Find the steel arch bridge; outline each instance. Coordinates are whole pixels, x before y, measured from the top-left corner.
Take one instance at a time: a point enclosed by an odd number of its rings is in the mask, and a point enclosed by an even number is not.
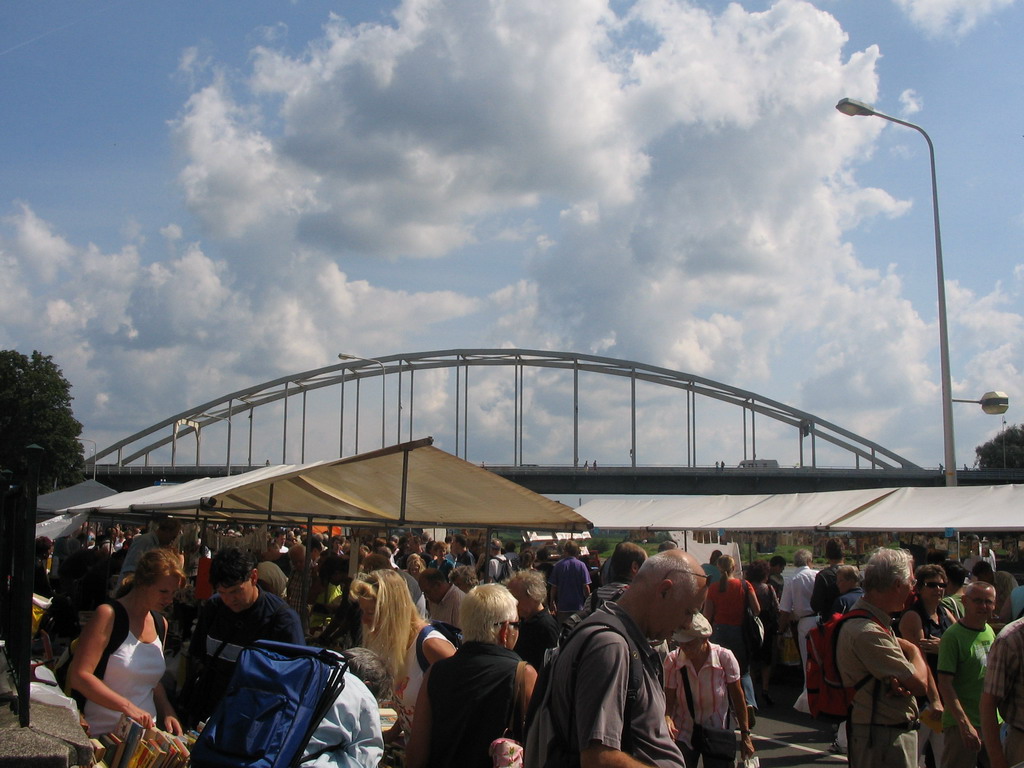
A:
[[[572,373],[572,455],[569,463],[574,469],[580,465],[580,373],[594,373],[628,380],[630,389],[630,461],[637,468],[637,382],[644,382],[680,390],[685,398],[686,467],[697,467],[697,405],[713,400],[742,409],[744,459],[757,460],[757,417],[766,417],[791,429],[799,447],[799,468],[816,467],[819,442],[848,453],[856,469],[923,471],[916,464],[876,443],[814,415],[747,391],[693,374],[621,359],[576,353],[522,349],[455,349],[368,358],[349,358],[338,364],[289,375],[240,390],[168,417],[97,452],[86,464],[110,474],[159,465],[168,470],[183,466],[177,458],[179,441],[193,435],[195,442],[195,467],[200,468],[203,429],[218,425],[227,425],[223,466],[228,474],[252,466],[253,426],[256,410],[271,406],[281,414],[281,463],[306,462],[307,396],[314,391],[337,386],[340,392],[337,404],[338,455],[344,455],[346,427],[355,431],[355,452],[359,453],[360,397],[363,381],[380,380],[380,446],[388,444],[388,410],[393,408],[393,443],[402,442],[403,430],[413,440],[416,416],[416,373],[436,369],[455,369],[454,424],[455,454],[468,459],[469,428],[470,368],[513,367],[513,467],[523,466],[525,368],[557,369]],[[300,423],[299,450],[289,453],[289,420]],[[237,455],[239,423],[247,449],[247,461],[233,461],[233,451]],[[347,418],[345,387],[355,388],[355,412]],[[170,449],[170,465],[157,459]]]

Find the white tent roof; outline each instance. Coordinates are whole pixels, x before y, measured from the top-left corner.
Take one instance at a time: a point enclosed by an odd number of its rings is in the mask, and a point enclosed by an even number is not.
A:
[[[36,507],[37,515],[45,513],[53,514],[58,510],[106,497],[114,493],[114,490],[93,479],[89,479],[75,485],[37,497]]]
[[[1007,531],[1024,529],[1024,485],[1000,485],[945,488],[901,488],[848,519],[832,520],[831,527],[844,530],[860,530],[941,531],[947,529],[966,531]]]
[[[706,529],[771,530],[820,529],[885,531],[942,531],[949,528],[965,531],[999,531],[1024,530],[1024,485],[878,489],[824,492],[804,494],[694,496],[631,500],[594,500],[583,505],[576,510],[599,528],[638,528],[672,530]]]
[[[300,465],[268,466],[230,477],[201,479],[178,485],[157,486],[123,493],[70,508],[69,512],[81,511],[119,513],[160,511],[202,516],[236,522],[260,522],[286,519],[402,526],[436,526],[522,527],[566,530],[587,528],[587,522],[572,509],[433,447],[429,438],[352,457]]]
[[[895,489],[872,489],[800,494],[692,496],[637,500],[633,501],[593,500],[576,509],[598,528],[638,528],[672,530],[711,529],[749,530],[813,529],[828,526],[831,521],[860,509],[891,493]]]

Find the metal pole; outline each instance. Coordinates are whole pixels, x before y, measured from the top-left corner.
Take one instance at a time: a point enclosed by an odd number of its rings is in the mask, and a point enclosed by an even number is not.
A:
[[[228,405],[227,432],[226,463],[226,472],[227,476],[231,476],[231,454],[233,427],[232,423],[233,407],[233,399],[230,399]]]
[[[631,372],[631,438],[630,459],[631,467],[636,469],[636,370],[634,367]]]
[[[578,468],[579,448],[579,363],[578,359],[574,359],[573,376],[573,466]]]
[[[954,488],[957,484],[950,367],[946,299],[937,188],[937,178],[934,145],[928,133],[920,126],[891,116],[878,111],[868,105],[848,99],[842,99],[836,107],[845,114],[856,116],[875,116],[887,121],[913,129],[923,136],[928,146],[931,177],[934,237],[938,302],[938,318],[940,341],[940,357],[944,450],[944,462],[943,470],[946,486]]]
[[[283,423],[282,446],[282,464],[286,464],[287,450],[287,434],[288,412],[288,392],[289,382],[286,382],[284,392],[284,416]]]

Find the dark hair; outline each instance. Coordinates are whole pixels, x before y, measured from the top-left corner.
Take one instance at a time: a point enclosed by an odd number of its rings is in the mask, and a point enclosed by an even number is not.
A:
[[[321,581],[326,581],[330,579],[333,574],[340,572],[344,575],[347,570],[347,560],[337,555],[329,555],[322,558],[319,565],[318,573]]]
[[[562,550],[565,556],[570,557],[577,557],[580,553],[580,546],[574,539],[567,539],[562,546]]]
[[[419,575],[418,580],[420,584],[427,583],[434,583],[441,584],[448,583],[447,576],[438,569],[436,568],[427,568]]]
[[[45,536],[41,536],[35,539],[35,553],[37,558],[47,557],[52,549],[53,548],[53,544],[52,540]]]
[[[394,570],[389,557],[378,552],[374,552],[363,559],[360,565],[362,570],[367,573],[377,570]]]
[[[762,559],[754,561],[748,566],[747,575],[748,580],[754,583],[760,583],[766,580],[770,570],[768,562]]]
[[[722,550],[715,549],[717,550],[713,550],[709,558],[709,564],[717,567],[718,560],[723,554]]]
[[[235,547],[228,547],[216,553],[212,559],[210,570],[210,577],[211,585],[216,589],[220,587],[231,587],[246,580],[257,566],[256,559],[253,554]]]
[[[825,547],[826,558],[829,560],[839,560],[844,558],[842,543],[839,538],[831,538],[827,540]]]
[[[926,564],[918,567],[915,573],[915,579],[919,584],[932,578],[941,577],[946,579],[946,575],[942,566],[934,564]]]
[[[780,566],[785,567],[787,564],[786,558],[780,555],[775,555],[770,559],[769,564],[771,566]]]
[[[962,587],[966,580],[968,575],[966,568],[959,562],[952,559],[948,559],[942,563],[942,567],[945,572],[948,584],[947,593],[951,594]]]
[[[639,567],[647,560],[647,552],[641,547],[633,542],[625,541],[617,544],[610,559],[610,570],[613,580],[622,581],[631,576],[631,568],[634,563]]]
[[[973,567],[970,574],[977,579],[981,579],[985,577],[993,576],[994,570],[989,562],[980,559]]]
[[[531,548],[527,548],[520,553],[520,569],[530,569],[536,561],[537,557],[536,551]]]

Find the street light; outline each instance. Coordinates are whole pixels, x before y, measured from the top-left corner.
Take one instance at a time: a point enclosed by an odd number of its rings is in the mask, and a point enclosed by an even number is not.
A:
[[[95,482],[96,478],[96,456],[98,448],[96,441],[89,439],[79,437],[78,440],[82,442],[92,443],[93,447],[93,476],[92,478]]]
[[[386,440],[385,434],[386,430],[386,386],[385,365],[380,361],[375,359],[362,357],[344,353],[340,353],[337,357],[341,360],[358,360],[375,364],[380,366],[381,372],[382,396],[381,411],[382,409],[381,422],[381,448],[385,448]],[[358,442],[358,431],[356,438]]]
[[[1008,410],[1009,404],[1009,399],[1006,393],[998,391],[992,391],[985,393],[979,400],[961,399],[954,398],[952,402],[965,403],[973,403],[981,405],[984,412],[990,415],[999,415],[1003,414]]]
[[[952,399],[946,303],[938,202],[934,146],[930,137],[921,126],[881,113],[865,103],[844,97],[836,106],[837,111],[849,116],[874,116],[918,131],[926,140],[929,152],[931,175],[938,301],[938,319],[940,339],[940,358],[944,446],[944,473],[946,486],[952,487],[957,485],[952,407]]]

